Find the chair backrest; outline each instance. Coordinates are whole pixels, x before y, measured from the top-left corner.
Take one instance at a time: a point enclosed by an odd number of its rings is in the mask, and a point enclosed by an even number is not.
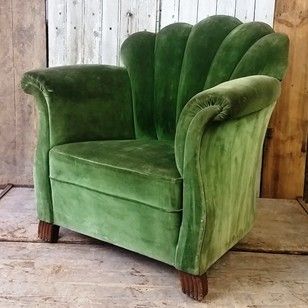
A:
[[[134,112],[135,130],[136,138],[174,139],[176,124],[182,109],[189,99],[202,90],[210,88],[220,83],[228,80],[246,76],[259,74],[271,76],[281,80],[286,72],[288,53],[288,39],[286,35],[274,32],[270,26],[261,22],[242,23],[235,17],[218,15],[206,18],[193,26],[185,23],[175,23],[167,26],[156,34],[144,31],[133,34],[121,45],[121,56],[131,78]]]

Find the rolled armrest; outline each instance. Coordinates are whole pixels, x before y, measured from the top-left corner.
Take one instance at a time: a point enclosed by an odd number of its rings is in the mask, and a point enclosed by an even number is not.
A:
[[[119,138],[123,139],[133,137],[133,131],[132,104],[130,82],[126,69],[114,66],[98,65],[77,65],[75,66],[65,66],[31,71],[24,74],[21,83],[23,89],[26,93],[34,95],[37,99],[37,103],[40,109],[48,113],[50,140],[50,147],[58,144],[78,141]]]
[[[195,136],[195,134],[203,134],[203,128],[209,121],[222,121],[233,118],[233,119],[242,117],[258,111],[272,104],[279,97],[280,91],[280,83],[276,78],[261,75],[257,75],[231,80],[220,84],[210,89],[200,92],[191,99],[182,110],[176,129],[175,146],[175,153],[177,166],[181,174],[183,173],[184,154],[188,130],[195,131],[191,136]]]
[[[129,77],[125,68],[101,65],[81,65],[75,66],[58,67],[32,71],[25,73],[21,82],[24,92],[35,95],[39,117],[39,124],[37,145],[35,161],[34,176],[38,215],[39,219],[48,222],[53,222],[53,216],[51,192],[49,178],[49,151],[53,146],[66,143],[84,141],[114,139],[128,139],[134,137],[134,131],[132,109],[131,87]]]
[[[251,228],[255,215],[255,205],[258,187],[262,153],[262,147],[267,125],[276,100],[280,92],[280,82],[274,78],[263,76],[252,76],[226,82],[208,90],[201,92],[190,100],[181,113],[176,132],[175,149],[177,165],[183,178],[183,211],[182,220],[176,252],[175,265],[180,270],[197,275],[204,274],[209,267],[229,249],[239,241]]]

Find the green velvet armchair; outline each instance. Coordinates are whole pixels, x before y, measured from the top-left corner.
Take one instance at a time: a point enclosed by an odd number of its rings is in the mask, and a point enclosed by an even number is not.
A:
[[[167,263],[179,270],[183,292],[200,301],[207,293],[206,270],[242,238],[252,227],[255,215],[255,204],[259,185],[263,141],[270,116],[280,92],[280,82],[286,72],[288,53],[288,39],[286,35],[274,32],[271,27],[261,22],[241,23],[238,19],[228,16],[212,16],[193,26],[185,23],[177,23],[167,26],[157,33],[139,32],[130,36],[122,45],[121,54],[125,67],[101,65],[81,65],[57,67],[27,72],[21,81],[25,92],[33,95],[36,99],[39,116],[39,126],[34,175],[40,238],[49,242],[57,242],[59,225]]]

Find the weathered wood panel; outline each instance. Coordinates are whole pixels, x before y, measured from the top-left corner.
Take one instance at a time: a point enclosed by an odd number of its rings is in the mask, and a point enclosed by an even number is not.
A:
[[[262,21],[271,25],[273,25],[274,14],[275,8],[275,0],[256,0],[255,3],[255,9],[254,16],[254,20],[261,21]]]
[[[119,63],[119,56],[118,52],[119,46],[118,34],[119,30],[118,31],[119,17],[119,0],[112,1],[103,1],[103,9],[102,32],[102,58],[100,62],[113,65]]]
[[[0,151],[0,184],[4,184],[13,180],[16,173],[16,157],[15,153],[16,151],[15,106],[15,97],[14,93],[15,85],[13,50],[13,40],[12,36],[13,30],[12,23],[13,25],[12,6],[11,1],[0,1],[0,41],[7,43],[1,44],[0,53],[0,78],[1,82],[0,89],[0,105],[1,109],[0,118],[0,138],[1,142]]]
[[[48,18],[48,66],[57,66],[65,64],[75,64],[71,60],[75,59],[76,63],[78,58],[82,58],[81,59],[82,64],[84,61],[82,54],[83,54],[83,48],[77,51],[75,46],[83,43],[82,38],[78,37],[81,42],[69,41],[70,48],[67,45],[67,37],[68,33],[71,34],[74,30],[68,30],[68,28],[72,26],[71,22],[67,23],[67,0],[47,0],[48,8],[47,6]],[[69,22],[72,18],[76,20],[76,22],[82,18],[79,14],[75,17],[72,16],[73,14],[78,12],[77,5],[73,10],[73,7],[69,4],[70,12],[70,17]],[[75,49],[80,55],[68,55],[69,52],[75,53]],[[83,25],[78,25],[78,31],[83,31],[82,28]],[[82,9],[79,11],[82,12]]]
[[[192,24],[194,24],[197,22],[198,2],[200,1],[196,0],[192,0],[188,1],[180,1],[179,4],[179,20],[180,22],[184,22]]]
[[[0,88],[0,103],[1,107],[0,120],[0,138],[1,142],[0,151],[0,185],[9,182],[16,184],[32,184],[32,165],[35,140],[35,122],[36,122],[33,102],[32,98],[24,94],[20,86],[20,80],[23,73],[28,70],[45,66],[46,62],[45,3],[41,0],[29,1],[14,0],[10,1],[0,1],[0,38],[2,43],[0,50],[0,62],[1,66],[0,77],[1,81]]]
[[[103,5],[102,0],[90,1],[85,1],[84,10],[84,40],[83,44],[84,48],[84,63],[91,64],[100,63],[101,59],[102,49],[102,20],[103,14],[102,16]]]
[[[45,8],[44,1],[32,1],[12,0],[13,24],[14,71],[15,77],[15,100],[16,150],[16,179],[13,183],[20,184],[32,184],[33,154],[35,145],[36,137],[34,128],[36,124],[35,107],[33,103],[33,99],[24,93],[21,88],[20,81],[23,73],[30,69],[42,67],[46,66],[45,22],[44,15]]]
[[[67,35],[67,47],[65,51],[62,46],[59,51],[66,53],[66,59],[67,64],[78,64],[83,63],[84,55],[83,41],[84,31],[83,24],[84,0],[67,0],[67,29],[66,27]],[[54,27],[58,27],[50,20],[49,26],[51,27],[49,32],[52,33]],[[49,44],[55,44],[56,42],[49,36]],[[50,61],[52,61],[53,55],[49,55]],[[57,12],[52,11],[54,15]],[[62,11],[58,11],[58,15],[59,13]],[[65,43],[65,41],[62,42]]]
[[[161,263],[107,244],[97,245],[20,243],[1,243],[0,268],[1,277],[0,294],[0,305],[7,308],[12,307],[114,307],[177,307],[181,308],[194,307],[244,307],[304,307],[308,305],[307,296],[308,256],[255,253],[229,252],[208,270],[209,292],[203,303],[197,302],[192,300],[181,292],[177,272],[171,267]]]
[[[160,28],[162,28],[166,26],[175,22],[178,22],[179,18],[179,0],[161,0],[161,7],[160,24]]]
[[[146,31],[155,32],[157,29],[157,24],[158,24],[156,16],[157,16],[158,0],[119,0],[120,2],[119,22],[118,27],[119,27],[118,34],[118,41],[119,43],[117,52],[119,53],[120,47],[123,42],[127,37],[133,33],[140,31]]]
[[[244,21],[251,21],[255,19],[266,22],[272,25],[272,19],[274,11],[273,0],[219,0],[215,1],[209,0],[193,0],[189,1],[173,0],[95,0],[91,1],[81,0],[48,0],[49,37],[49,66],[79,63],[95,63],[120,64],[119,52],[122,42],[132,33],[145,30],[154,32],[171,23],[180,21],[194,24],[198,21],[211,15],[222,14],[235,16]]]
[[[49,66],[53,66],[84,63],[89,64],[101,63],[110,64],[119,64],[119,50],[122,43],[129,35],[135,32],[144,30],[155,32],[158,26],[159,6],[159,0],[95,0],[91,1],[79,0],[57,0],[55,1],[48,1],[48,19],[49,29],[48,33],[49,47]]]
[[[308,254],[308,216],[297,200],[269,199],[259,199],[257,204],[256,219],[252,230],[236,245],[234,249],[249,251],[278,252],[285,253],[304,253]]]
[[[235,17],[237,17],[239,19],[244,22],[248,22],[254,20],[255,12],[255,0],[237,0],[236,2],[235,13]]]
[[[235,13],[237,4],[235,0],[217,0],[217,4],[216,13],[220,15],[226,15],[235,16]]]
[[[307,144],[308,102],[308,63],[307,59],[308,51],[308,1],[282,0],[277,0],[274,27],[276,31],[284,32],[289,36],[290,44],[289,69],[282,85],[282,92],[271,120],[270,126],[272,129],[272,138],[267,141],[267,148],[264,159],[262,187],[262,197],[295,198],[303,195],[304,175]]]
[[[199,21],[209,16],[216,15],[217,9],[217,1],[209,0],[205,0],[203,1],[199,1],[198,10],[198,21]]]

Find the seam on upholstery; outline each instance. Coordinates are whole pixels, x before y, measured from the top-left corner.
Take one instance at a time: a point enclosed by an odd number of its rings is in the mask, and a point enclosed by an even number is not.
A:
[[[49,178],[54,181],[71,185],[78,187],[80,187],[94,192],[98,193],[115,198],[116,198],[132,202],[135,202],[140,204],[163,212],[170,213],[170,214],[174,213],[174,214],[182,212],[182,209],[169,211],[165,209],[161,208],[145,203],[133,199],[122,197],[104,192],[91,188],[78,184],[62,180],[59,180],[50,176]]]
[[[133,126],[134,130],[133,132],[133,136],[136,140],[136,134],[137,124],[135,118],[135,103],[133,90],[132,79],[129,71],[127,67],[122,67],[126,69],[127,75],[129,80],[130,88],[131,103],[131,109],[133,122]],[[121,50],[120,53],[119,58],[122,58],[121,54]]]
[[[178,102],[180,82],[183,68],[184,57],[185,57],[187,47],[187,43],[192,31],[193,25],[189,24],[190,25],[191,25],[190,31],[188,36],[187,37],[185,46],[183,56],[182,54],[181,64],[180,75],[178,80],[177,89],[176,93],[177,93],[176,97],[176,101],[175,120],[175,130],[177,126],[177,125],[181,112],[183,109],[183,107],[179,113],[178,110]]]
[[[210,74],[213,64],[213,63],[221,47],[226,39],[232,32],[234,30],[238,27],[242,25],[243,23],[242,21],[241,24],[240,24],[235,27],[224,37],[219,46],[216,50],[215,55],[213,57],[209,67],[207,75],[203,84],[203,88],[202,89],[204,90],[206,84],[209,77],[209,72]]]
[[[261,37],[259,38],[250,45],[245,51],[242,55],[232,71],[229,76],[228,80],[232,80],[232,76],[235,70],[243,58],[247,53],[250,48],[261,39],[265,36],[269,34],[271,34],[275,32],[270,32],[272,33],[265,34]],[[243,24],[239,25],[232,30],[224,39],[222,43],[218,49],[212,62],[210,68],[211,69],[214,60],[217,54],[217,53],[221,47],[226,38],[231,34],[233,30],[234,30],[238,27],[245,24],[246,23],[241,23]],[[208,77],[208,75],[205,82],[205,84],[206,84]],[[221,81],[219,84],[222,83]],[[214,87],[213,85],[211,88]]]
[[[50,124],[51,122],[50,113],[49,98],[48,93],[52,93],[53,91],[47,87],[46,82],[37,78],[35,78],[31,75],[30,74],[26,74],[24,78],[22,79],[21,84],[22,89],[27,93],[27,89],[29,86],[35,88],[40,93],[43,95],[45,101],[45,105],[47,110],[48,116],[48,133],[49,145],[49,149],[47,154],[48,174],[50,174],[50,157],[49,155],[51,147],[51,128]],[[50,216],[51,220],[52,223],[54,219],[53,202],[52,192],[50,178],[49,180],[49,192],[51,208],[49,211]]]
[[[197,254],[198,273],[201,274],[200,272],[202,255],[201,254],[204,244],[207,232],[207,225],[208,209],[207,202],[205,184],[204,186],[205,181],[202,172],[200,172],[200,179],[201,181],[200,186],[200,190],[202,191],[201,195],[204,201],[204,205],[205,209],[201,217],[202,222],[200,238],[198,241]],[[218,105],[220,108],[219,113],[214,117],[213,121],[217,120],[217,119],[221,118],[222,119],[227,117],[229,109],[227,104],[225,109],[223,105]],[[198,166],[198,170],[201,170],[201,156],[200,154],[203,137],[206,132],[207,131],[203,130],[202,137],[200,141],[198,152],[198,157],[197,162]]]
[[[181,67],[180,71],[179,80],[177,88],[176,106],[175,116],[176,126],[179,121],[181,113],[184,108],[185,104],[184,106],[180,106],[182,107],[180,111],[179,108],[179,91],[181,79],[183,71],[183,64],[187,49],[187,45],[190,37],[191,35],[192,30],[194,26],[195,25],[188,24],[192,26],[190,30],[190,32],[187,38],[186,42],[182,59]],[[180,5],[179,8],[180,10]]]
[[[210,96],[209,105],[205,106],[195,114],[193,118],[200,114],[204,113],[208,108],[213,107],[218,107],[217,111],[218,111],[216,115],[203,126],[202,136],[198,145],[196,163],[196,169],[198,180],[200,193],[202,200],[201,205],[201,217],[198,218],[198,221],[200,221],[200,230],[198,238],[196,252],[197,250],[196,256],[196,260],[195,264],[193,264],[197,266],[198,275],[202,274],[200,272],[201,260],[202,256],[201,254],[206,232],[207,218],[208,217],[207,212],[208,207],[206,205],[206,193],[204,185],[204,179],[203,175],[201,171],[201,156],[200,154],[203,137],[206,131],[206,127],[212,122],[221,117],[221,114],[225,115],[226,113],[223,106],[219,104],[215,104],[216,99],[212,100]],[[203,211],[203,204],[205,209]],[[189,123],[191,124],[193,120]]]
[[[242,61],[243,59],[250,50],[251,49],[253,48],[255,44],[257,44],[260,40],[269,35],[271,35],[277,32],[271,32],[273,33],[269,33],[264,35],[254,42],[246,51],[238,62],[234,69],[233,70],[229,78],[229,80],[234,80],[232,79],[240,78],[238,77],[234,78],[233,75],[235,71]],[[260,75],[259,72],[255,75]]]
[[[153,52],[153,90],[153,110],[152,108],[153,113],[152,113],[154,128],[155,132],[155,136],[158,141],[158,132],[156,118],[156,108],[157,110],[156,101],[156,91],[155,80],[156,62],[156,50],[158,33],[155,33],[155,38]]]
[[[199,186],[200,184],[201,198],[203,199],[205,210],[204,208],[204,212],[201,208],[202,214],[200,218],[201,222],[200,227],[201,227],[200,238],[198,239],[197,254],[196,262],[198,267],[198,273],[200,276],[201,259],[202,255],[201,255],[204,239],[205,239],[206,229],[207,222],[206,221],[208,216],[207,215],[206,197],[205,192],[204,181],[203,176],[201,170],[201,160],[200,162],[201,155],[200,155],[203,136],[204,136],[205,130],[206,125],[204,128],[200,142],[198,146],[198,157],[196,163],[197,161],[197,171],[200,176],[200,178],[198,175],[198,180],[200,180]],[[222,109],[221,107],[219,113],[214,117],[216,118],[221,112],[222,114]],[[202,209],[202,205],[201,203],[201,207]],[[202,109],[201,111],[198,112],[202,112]]]
[[[125,168],[116,166],[112,166],[108,164],[104,163],[97,162],[90,160],[82,158],[69,154],[67,154],[63,152],[61,152],[57,149],[53,148],[52,150],[56,155],[58,154],[64,157],[71,157],[77,160],[85,162],[90,165],[90,164],[94,164],[99,166],[106,167],[110,169],[116,169],[129,173],[134,173],[139,175],[142,176],[155,178],[155,179],[173,183],[180,182],[183,180],[181,177],[175,178],[171,178],[154,176],[151,174],[147,173],[143,173]]]
[[[208,207],[206,203],[206,196],[204,184],[204,178],[202,172],[200,172],[201,186],[202,194],[204,201],[204,205],[205,209],[203,214],[202,215],[201,219],[202,223],[201,230],[201,236],[199,242],[198,240],[198,245],[197,252],[198,250],[197,256],[199,256],[198,261],[197,259],[198,267],[198,271],[200,275],[201,273],[200,274],[201,262],[201,254],[205,239],[207,226],[207,216],[208,218],[207,211]],[[201,140],[198,152],[198,166],[199,170],[201,170],[200,153],[202,141],[202,138]]]

